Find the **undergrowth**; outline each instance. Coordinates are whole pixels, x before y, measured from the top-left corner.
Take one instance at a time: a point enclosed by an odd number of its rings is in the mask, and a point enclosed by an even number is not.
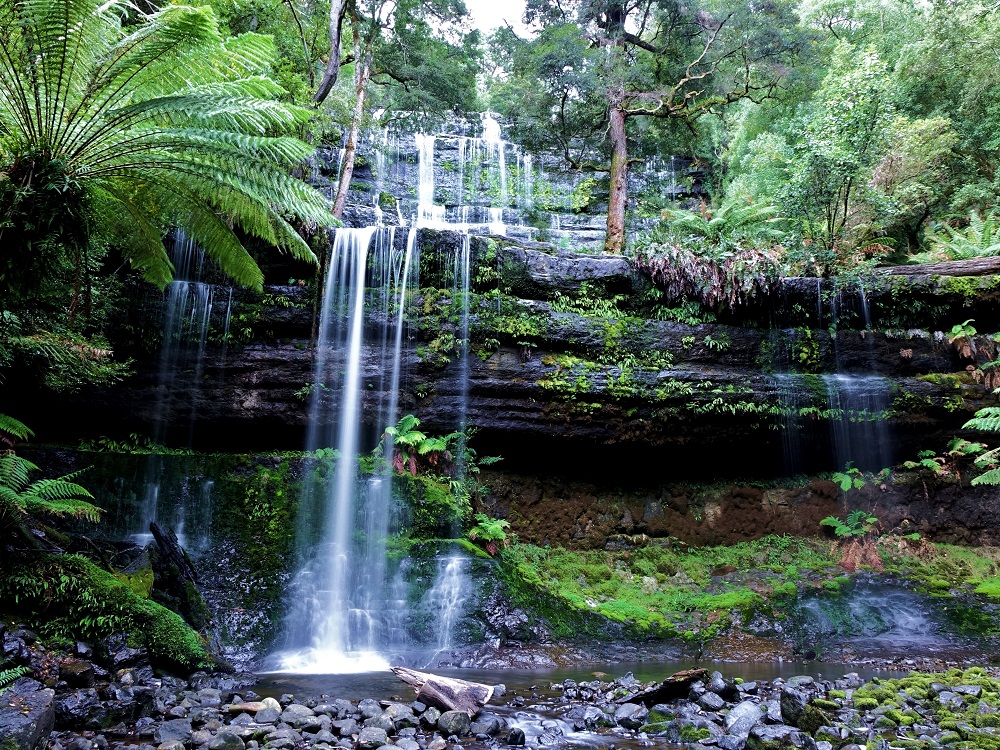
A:
[[[99,639],[121,631],[131,632],[137,643],[146,646],[155,665],[189,671],[213,665],[200,636],[175,613],[136,592],[133,586],[78,555],[47,555],[38,558],[11,562],[5,575],[0,578],[0,601],[4,614],[27,623],[44,637],[64,639]]]

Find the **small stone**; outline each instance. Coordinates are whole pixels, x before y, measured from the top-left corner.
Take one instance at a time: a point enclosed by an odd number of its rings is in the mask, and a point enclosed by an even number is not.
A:
[[[340,737],[350,737],[359,734],[361,730],[359,725],[355,719],[344,719],[332,722],[332,728],[337,730]]]
[[[436,707],[430,707],[420,715],[420,722],[424,725],[430,727],[435,727],[442,713]]]
[[[185,750],[185,744],[179,740],[168,740],[168,741],[160,743],[157,748],[157,750]]]
[[[427,750],[443,750],[447,747],[447,743],[445,739],[439,736],[435,736],[427,745]]]

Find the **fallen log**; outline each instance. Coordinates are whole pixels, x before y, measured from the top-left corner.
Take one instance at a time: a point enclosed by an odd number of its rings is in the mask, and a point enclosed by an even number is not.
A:
[[[707,669],[698,668],[675,673],[656,686],[631,697],[620,700],[619,703],[636,703],[651,707],[658,704],[687,697],[693,683],[706,677],[708,673]]]
[[[482,684],[458,679],[447,678],[402,667],[392,667],[391,671],[403,681],[412,686],[417,692],[417,700],[445,711],[454,710],[465,711],[471,719],[493,697],[494,687]]]
[[[966,260],[946,261],[931,263],[884,267],[875,269],[877,273],[891,275],[919,276],[924,275],[959,276],[975,276],[995,274],[1000,274],[1000,256],[976,258]]]

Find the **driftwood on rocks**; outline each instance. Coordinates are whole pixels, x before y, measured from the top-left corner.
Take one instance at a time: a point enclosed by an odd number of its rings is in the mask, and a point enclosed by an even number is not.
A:
[[[966,260],[946,261],[932,263],[896,266],[892,266],[876,269],[877,273],[892,275],[919,276],[926,275],[959,276],[975,276],[995,274],[1000,274],[1000,256],[994,257],[975,258]]]
[[[492,698],[494,690],[493,686],[457,679],[447,678],[402,667],[391,667],[392,672],[403,681],[412,686],[417,692],[417,700],[445,711],[456,710],[467,712],[471,719]]]
[[[687,697],[694,682],[704,679],[708,673],[704,667],[677,672],[667,678],[657,686],[633,696],[618,701],[623,702],[642,704],[648,707],[667,702]]]

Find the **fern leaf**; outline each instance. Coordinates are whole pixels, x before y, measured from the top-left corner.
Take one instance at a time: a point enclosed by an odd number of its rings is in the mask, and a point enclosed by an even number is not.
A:
[[[0,432],[9,434],[18,440],[27,440],[34,436],[33,431],[21,422],[5,414],[0,414]]]

